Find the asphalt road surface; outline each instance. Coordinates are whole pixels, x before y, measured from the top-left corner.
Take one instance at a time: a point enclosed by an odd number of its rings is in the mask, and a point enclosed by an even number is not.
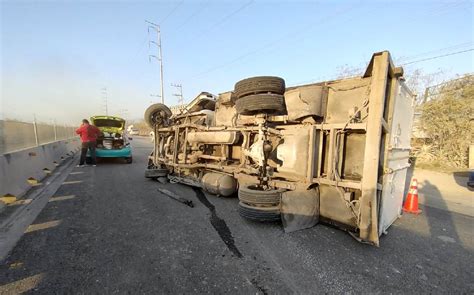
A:
[[[243,294],[328,293],[474,293],[474,221],[472,217],[435,208],[424,207],[421,216],[405,215],[389,229],[388,235],[381,237],[381,248],[360,244],[343,231],[321,224],[307,230],[285,234],[279,224],[262,224],[245,221],[238,216],[236,198],[218,198],[179,184],[163,184],[143,178],[143,172],[151,145],[148,140],[135,138],[133,143],[134,164],[125,164],[119,161],[108,161],[95,167],[75,168],[0,267],[0,293],[24,291],[46,293],[235,293]],[[159,193],[157,188],[164,188],[193,201],[195,207],[191,208]]]

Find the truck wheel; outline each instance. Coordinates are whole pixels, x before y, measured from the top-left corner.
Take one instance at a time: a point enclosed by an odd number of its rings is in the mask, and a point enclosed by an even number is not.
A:
[[[284,94],[285,90],[285,80],[279,77],[265,76],[261,76],[259,77],[254,77],[245,79],[240,81],[235,84],[234,90],[234,94],[237,99],[239,99],[245,96],[252,94],[267,93]]]
[[[241,217],[251,220],[255,221],[264,222],[273,222],[281,220],[281,215],[279,206],[263,207],[256,207],[245,204],[243,202],[239,202],[238,210]]]
[[[170,109],[165,105],[160,103],[157,103],[150,106],[149,106],[145,112],[144,118],[148,126],[152,128],[156,125],[160,127],[164,125],[167,120],[171,117],[172,113]]]
[[[146,169],[145,172],[145,177],[148,178],[152,179],[156,179],[160,177],[166,177],[168,174],[168,169],[156,168],[158,169]]]
[[[274,113],[276,114],[285,112],[286,108],[284,103],[284,99],[283,95],[277,94],[254,94],[256,95],[251,95],[240,98],[236,101],[235,106],[238,114],[246,115],[250,115],[258,113],[267,113],[269,114]]]
[[[154,167],[154,164],[152,158],[153,160],[153,151],[148,158],[148,162],[147,167],[149,169]]]
[[[281,198],[281,194],[286,190],[282,189],[261,190],[255,185],[247,185],[239,187],[238,196],[239,200],[244,203],[252,205],[276,205],[280,204]]]

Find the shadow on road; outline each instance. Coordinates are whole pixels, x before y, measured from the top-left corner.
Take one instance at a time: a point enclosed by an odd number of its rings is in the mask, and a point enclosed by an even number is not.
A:
[[[460,242],[458,234],[453,220],[452,215],[437,186],[433,184],[430,181],[426,180],[421,184],[421,188],[425,193],[424,195],[425,199],[425,211],[421,214],[426,214],[427,218],[428,225],[430,226],[430,233],[432,237],[436,237],[442,239],[449,240],[453,240],[458,243]],[[427,208],[426,207],[435,207],[442,210],[446,211],[445,217],[443,221],[444,225],[442,228],[432,226],[432,223],[434,223],[434,219],[440,219],[432,215],[432,211]]]
[[[116,165],[121,164],[119,165],[127,164],[126,159],[122,158],[97,158],[97,165]]]

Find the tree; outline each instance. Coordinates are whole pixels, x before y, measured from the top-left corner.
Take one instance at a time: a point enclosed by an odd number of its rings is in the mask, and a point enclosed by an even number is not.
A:
[[[136,122],[134,122],[133,126],[139,130],[139,134],[143,136],[148,136],[149,134],[152,130],[145,122],[144,120],[140,120]]]
[[[474,119],[474,81],[473,76],[465,76],[464,79],[456,79],[443,85],[438,92],[438,98],[427,102],[421,105],[421,126],[424,132],[428,135],[429,141],[427,144],[433,159],[443,166],[456,167],[467,167],[469,144],[473,141]]]
[[[343,79],[351,77],[360,76],[362,76],[364,72],[365,68],[366,67],[361,65],[359,66],[353,66],[346,64],[343,65],[336,68],[336,78],[339,79]]]
[[[416,99],[417,106],[423,102],[423,95],[425,90],[428,86],[433,85],[440,82],[443,78],[445,74],[445,70],[439,69],[434,72],[427,73],[419,68],[415,68],[417,69],[406,70],[405,75],[406,84],[413,93],[417,95],[417,101]],[[336,67],[336,75],[337,79],[344,79],[358,76],[362,76],[365,70],[366,66],[361,65],[357,66],[353,66],[346,64]]]
[[[439,83],[445,74],[444,70],[439,69],[434,72],[429,73],[425,73],[422,69],[418,68],[416,69],[410,70],[405,73],[406,84],[413,93],[417,95],[416,103],[419,105],[423,103],[424,97],[424,92],[426,88],[432,85]]]

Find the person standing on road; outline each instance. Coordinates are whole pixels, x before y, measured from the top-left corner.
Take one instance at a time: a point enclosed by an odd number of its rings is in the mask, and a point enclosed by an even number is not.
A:
[[[83,167],[86,159],[86,155],[88,150],[90,150],[91,160],[94,167],[96,166],[96,152],[95,154],[97,136],[98,138],[101,134],[101,132],[95,125],[90,125],[88,119],[82,119],[82,125],[75,132],[80,135],[81,140],[82,144],[81,150],[80,163],[76,167]]]

